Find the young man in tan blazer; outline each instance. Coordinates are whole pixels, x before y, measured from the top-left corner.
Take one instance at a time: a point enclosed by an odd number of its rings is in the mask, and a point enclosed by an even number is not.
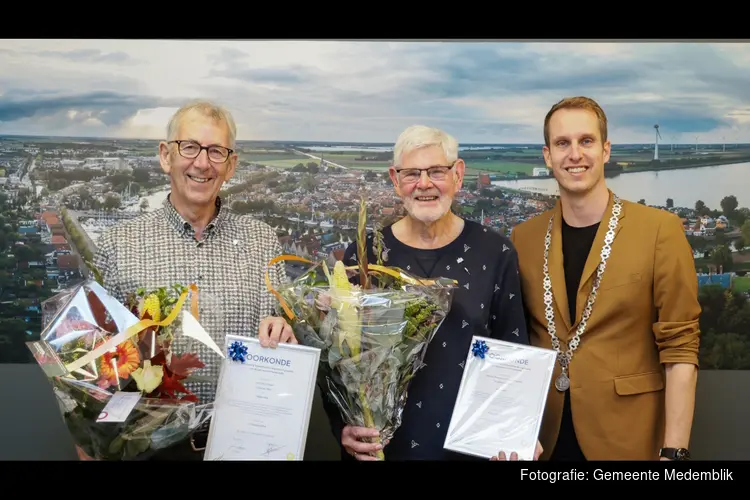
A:
[[[559,183],[560,197],[553,209],[515,227],[510,236],[518,251],[524,299],[527,308],[529,334],[534,345],[558,350],[558,362],[553,376],[540,438],[544,453],[540,460],[628,460],[687,459],[692,424],[698,365],[700,304],[693,255],[680,219],[672,213],[619,199],[605,184],[604,165],[609,161],[611,145],[607,137],[607,117],[597,103],[583,96],[561,100],[549,111],[544,123],[544,161]]]

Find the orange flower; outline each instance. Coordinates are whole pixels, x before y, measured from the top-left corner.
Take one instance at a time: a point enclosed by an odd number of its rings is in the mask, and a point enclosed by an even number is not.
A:
[[[99,362],[100,380],[107,382],[112,385],[118,385],[118,380],[127,379],[133,371],[140,367],[140,356],[136,346],[130,339],[118,345],[113,352],[108,352],[101,356]],[[117,368],[117,373],[115,373],[115,365]]]

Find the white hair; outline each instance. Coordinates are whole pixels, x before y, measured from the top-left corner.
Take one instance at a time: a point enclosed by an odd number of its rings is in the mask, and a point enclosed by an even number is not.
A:
[[[181,121],[185,115],[191,112],[196,112],[217,122],[225,124],[228,128],[230,133],[230,149],[234,149],[236,145],[236,125],[232,115],[228,110],[221,106],[212,102],[204,100],[195,100],[184,105],[176,111],[170,120],[167,127],[167,141],[175,140]]]
[[[434,146],[441,147],[449,163],[455,162],[458,158],[458,142],[453,136],[439,129],[420,125],[413,125],[404,130],[397,139],[394,149],[393,165],[397,166],[401,164],[403,156],[417,149]]]

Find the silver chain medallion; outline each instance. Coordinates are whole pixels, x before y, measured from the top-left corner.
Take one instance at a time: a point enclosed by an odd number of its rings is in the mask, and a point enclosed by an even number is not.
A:
[[[569,389],[570,385],[570,381],[567,375],[563,371],[557,378],[555,382],[555,387],[559,392],[563,392]]]
[[[611,217],[608,224],[608,228],[600,254],[601,262],[598,266],[592,289],[588,297],[581,321],[574,336],[568,343],[568,350],[563,353],[556,332],[552,290],[551,289],[551,280],[549,272],[548,259],[554,215],[550,217],[545,238],[544,265],[544,278],[543,285],[544,289],[545,315],[553,348],[557,353],[562,372],[555,381],[555,386],[558,391],[563,392],[568,391],[570,384],[568,370],[574,351],[579,347],[580,339],[585,330],[597,296],[597,292],[611,252],[611,248],[622,207],[620,200],[615,194]]]

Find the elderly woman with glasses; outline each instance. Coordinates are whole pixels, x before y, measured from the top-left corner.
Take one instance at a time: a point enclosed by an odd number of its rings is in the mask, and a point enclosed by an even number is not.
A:
[[[517,256],[511,241],[504,236],[478,223],[463,219],[450,211],[454,197],[461,188],[466,166],[458,156],[458,142],[442,130],[421,126],[411,126],[402,133],[395,144],[393,164],[389,171],[396,192],[403,202],[406,216],[382,230],[383,256],[386,265],[399,267],[415,275],[426,278],[444,277],[456,280],[458,284],[451,311],[437,332],[427,352],[424,366],[413,379],[401,426],[383,451],[387,460],[458,460],[471,458],[445,450],[443,446],[462,377],[465,358],[474,334],[525,344],[529,344],[521,295]],[[342,457],[353,457],[359,460],[376,460],[374,453],[379,445],[367,442],[367,438],[378,434],[371,429],[344,426],[336,409],[329,405],[327,409],[334,433],[343,447]],[[347,248],[343,260],[346,265],[356,265],[356,242]],[[375,261],[372,238],[369,234],[367,247],[370,263]]]

